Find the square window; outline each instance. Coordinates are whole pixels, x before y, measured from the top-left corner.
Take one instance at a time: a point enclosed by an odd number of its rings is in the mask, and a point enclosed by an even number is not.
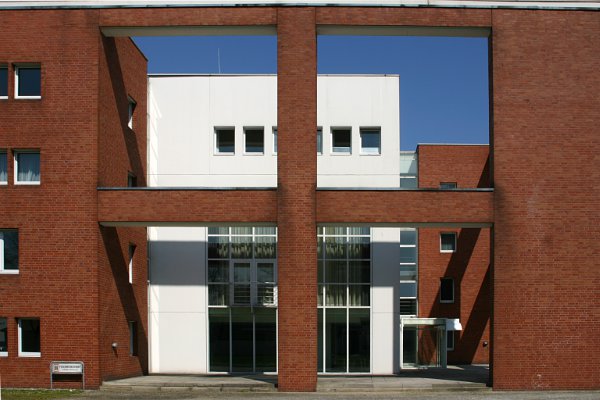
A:
[[[15,184],[40,184],[40,153],[33,151],[15,151]]]
[[[22,318],[18,320],[19,357],[41,357],[40,334],[40,319]]]
[[[247,128],[244,130],[245,136],[245,153],[256,154],[260,154],[264,153],[264,128]]]
[[[342,153],[351,154],[351,128],[333,128],[331,132],[332,136],[332,153]]]
[[[440,233],[440,252],[444,253],[445,252],[455,252],[456,250],[456,233],[454,232],[450,232],[448,233]]]
[[[215,128],[215,150],[216,154],[234,154],[235,150],[235,132],[234,128]]]
[[[454,303],[454,278],[441,278],[440,285],[440,303]]]
[[[450,351],[454,350],[455,334],[454,336],[455,331],[447,331],[447,350]]]
[[[137,104],[135,100],[132,98],[128,96],[128,127],[133,130],[133,124],[134,112]]]
[[[323,152],[323,141],[322,128],[318,127],[320,128],[317,128],[317,152],[318,154],[322,154]]]
[[[7,155],[6,151],[0,151],[0,184],[7,184],[8,171],[7,168]]]
[[[2,317],[4,318],[0,318],[0,356],[7,356],[8,354],[8,340],[7,336],[8,332],[7,325],[7,318]]]
[[[18,245],[18,231],[15,229],[0,230],[0,273],[18,273],[18,252],[19,254]]]
[[[15,98],[33,99],[37,99],[41,98],[41,68],[39,64],[37,65],[31,65],[15,66]]]
[[[401,298],[416,298],[417,296],[417,286],[416,282],[401,282],[400,285],[399,289],[399,293]]]
[[[273,127],[273,153],[276,154],[277,154],[278,149],[277,151],[278,141],[277,143],[278,137],[278,132],[277,127]]]
[[[457,187],[457,183],[455,182],[441,182],[439,188],[443,190],[447,190],[456,189]]]
[[[416,299],[400,299],[400,315],[417,315],[417,303]]]
[[[361,154],[381,154],[381,139],[380,128],[371,128],[367,129],[365,128],[360,130],[361,146]]]
[[[2,99],[8,98],[8,68],[9,67],[0,65],[0,98],[4,98]]]

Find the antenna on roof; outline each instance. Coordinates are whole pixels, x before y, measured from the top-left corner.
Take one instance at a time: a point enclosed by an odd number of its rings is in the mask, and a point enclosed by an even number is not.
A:
[[[217,59],[218,57],[218,73],[221,74],[221,67],[220,52],[220,48],[216,49],[218,50]]]

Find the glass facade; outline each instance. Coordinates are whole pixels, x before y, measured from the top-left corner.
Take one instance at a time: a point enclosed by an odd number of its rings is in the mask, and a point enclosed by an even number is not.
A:
[[[329,373],[369,373],[371,368],[370,364],[371,332],[370,306],[371,300],[371,233],[369,227],[319,227],[317,236],[318,244],[318,371]]]
[[[416,316],[418,312],[417,305],[418,260],[417,231],[415,228],[402,228],[400,231],[400,282],[399,286],[400,302],[399,307],[401,316]]]

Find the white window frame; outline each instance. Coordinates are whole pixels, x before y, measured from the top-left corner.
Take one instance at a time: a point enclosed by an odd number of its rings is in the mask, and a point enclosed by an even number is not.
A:
[[[33,63],[29,64],[16,64],[14,67],[14,93],[15,99],[42,99],[41,92],[42,88],[41,69],[41,64],[37,63]],[[36,96],[23,96],[19,95],[19,69],[27,69],[29,68],[40,68],[40,95]]]
[[[137,105],[137,102],[130,96],[128,96],[128,127],[133,130],[133,121],[135,109]]]
[[[265,154],[265,132],[264,127],[258,126],[247,126],[243,128],[243,153],[244,155],[253,156],[261,156]],[[263,140],[262,152],[248,152],[246,149],[246,135],[249,130],[251,131],[256,130],[262,130]]]
[[[8,151],[3,149],[1,149],[0,152],[0,154],[4,154],[6,159],[6,166],[7,176],[6,181],[0,181],[0,185],[8,185]]]
[[[278,128],[277,126],[273,126],[272,129],[273,137],[272,135],[273,140],[272,153],[273,155],[277,155],[278,151]]]
[[[331,127],[330,129],[331,149],[331,155],[340,156],[345,156],[352,155],[352,129],[353,128],[349,127],[337,126],[339,127]],[[343,151],[337,150],[337,151],[334,149],[342,149],[342,147],[334,147],[334,132],[337,131],[341,131],[343,130],[349,130],[350,132],[350,146],[348,147],[348,151]]]
[[[321,127],[317,127],[317,138],[320,136],[321,140],[321,146],[319,149],[318,145],[319,141],[317,140],[317,155],[322,155],[323,153],[323,149],[324,145],[323,140],[324,139],[323,132],[323,128]]]
[[[38,150],[16,150],[12,153],[14,153],[14,185],[41,185],[41,168],[42,170],[41,161],[41,152]],[[18,154],[38,154],[40,161],[40,180],[36,181],[18,181],[18,172],[19,171],[18,164]]]
[[[22,321],[27,320],[37,320],[40,325],[40,346],[41,344],[41,322],[39,318],[18,318],[18,356],[21,357],[33,358],[37,358],[41,357],[41,352],[26,352],[22,351]]]
[[[19,269],[13,270],[11,269],[7,270],[4,268],[5,264],[4,252],[5,248],[4,243],[4,230],[0,230],[0,274],[19,274]]]
[[[9,91],[8,84],[9,70],[8,65],[4,64],[0,64],[0,69],[6,69],[7,71],[7,83],[6,81],[7,87],[7,92],[6,96],[0,96],[0,100],[4,100],[8,99],[8,95]]]
[[[236,137],[236,131],[235,127],[231,126],[215,126],[213,135],[214,139],[213,154],[219,156],[230,156],[235,155]],[[233,130],[234,135],[233,150],[232,152],[223,152],[219,151],[218,144],[219,131],[224,131],[226,130]]]
[[[134,244],[129,244],[128,251],[128,258],[129,256],[128,265],[128,280],[129,284],[133,284],[133,274],[134,260],[136,249],[136,245]]]
[[[8,357],[8,350],[6,351],[0,351],[0,357]],[[5,320],[7,328],[7,336],[8,336],[8,318],[6,317],[0,317],[0,320]],[[8,346],[8,337],[7,338],[6,336],[5,340],[7,344],[7,348]]]
[[[360,143],[360,155],[375,156],[381,156],[381,148],[382,144],[381,139],[381,127],[362,127],[359,129]],[[362,137],[363,133],[369,132],[373,132],[377,131],[379,135],[379,147],[375,149],[376,148],[364,148],[362,145]]]
[[[455,232],[440,232],[439,238],[440,246],[440,253],[455,253],[457,250],[457,233]],[[442,249],[442,236],[444,235],[453,235],[454,237],[454,246],[453,250],[446,250]]]
[[[439,302],[443,304],[451,304],[455,302],[455,285],[454,278],[450,277],[444,277],[440,278],[440,291]],[[445,281],[450,281],[452,285],[452,297],[449,301],[447,298],[446,300],[442,299],[442,282]]]

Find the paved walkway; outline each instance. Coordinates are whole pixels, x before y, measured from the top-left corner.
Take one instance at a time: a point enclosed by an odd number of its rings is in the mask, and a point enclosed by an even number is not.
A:
[[[317,388],[318,392],[387,392],[423,390],[489,390],[486,385],[489,373],[487,365],[451,366],[446,369],[430,369],[403,371],[399,375],[387,376],[350,376],[346,375],[332,376],[319,376]],[[210,375],[152,375],[104,382],[101,389],[105,391],[195,391],[248,392],[267,392],[276,391],[277,375],[220,376]]]

